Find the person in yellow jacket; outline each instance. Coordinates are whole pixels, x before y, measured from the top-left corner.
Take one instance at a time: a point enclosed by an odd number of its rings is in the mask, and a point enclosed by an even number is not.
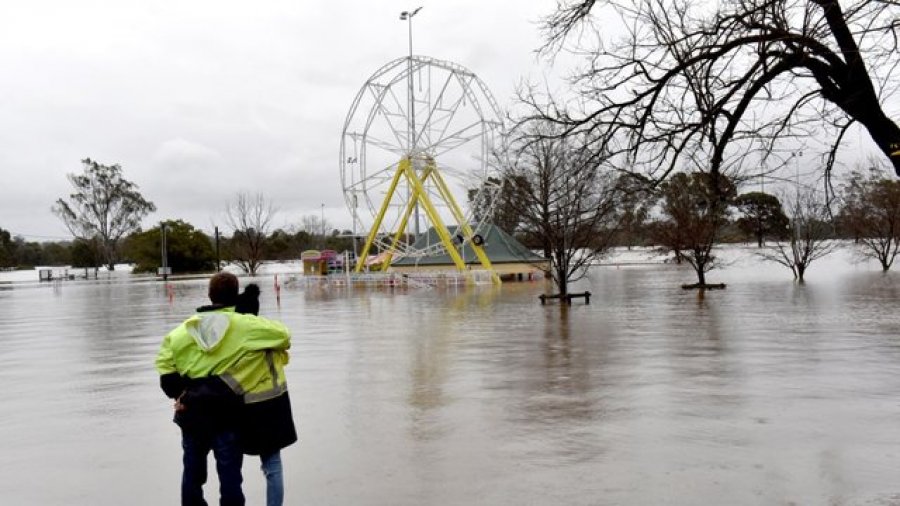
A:
[[[220,505],[244,505],[241,469],[243,454],[238,437],[245,386],[269,368],[264,361],[249,359],[254,355],[269,349],[272,353],[283,352],[290,347],[290,333],[283,324],[255,316],[236,313],[234,307],[238,298],[238,279],[230,273],[220,272],[210,279],[208,295],[212,304],[201,308],[192,316],[165,336],[156,359],[156,367],[160,375],[160,385],[167,396],[176,400],[175,422],[182,428],[183,468],[180,502],[185,506],[206,505],[202,489],[207,477],[207,459],[210,451],[214,452],[220,484]]]

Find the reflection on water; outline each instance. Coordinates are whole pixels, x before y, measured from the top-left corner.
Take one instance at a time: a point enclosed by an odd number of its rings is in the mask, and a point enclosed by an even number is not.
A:
[[[302,441],[285,452],[289,504],[568,504],[899,504],[896,474],[900,452],[900,337],[897,276],[835,261],[813,269],[807,284],[796,285],[782,269],[749,261],[712,274],[713,282],[726,281],[729,289],[699,295],[679,288],[692,274],[676,266],[600,267],[579,285],[594,292],[590,305],[539,305],[540,283],[439,290],[358,290],[286,287],[276,308],[269,278],[259,280],[264,289],[262,313],[285,321],[295,334],[288,376]],[[152,364],[161,336],[205,300],[204,280],[178,281],[172,304],[158,282],[130,282],[122,275],[96,281],[4,285],[0,292],[0,382],[8,392],[0,416],[0,484],[5,504],[177,504],[180,464],[178,433]],[[246,459],[246,492],[254,505],[265,493],[256,460]]]

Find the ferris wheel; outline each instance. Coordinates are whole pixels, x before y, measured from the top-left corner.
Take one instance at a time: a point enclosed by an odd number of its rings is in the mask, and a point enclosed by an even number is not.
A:
[[[464,245],[469,245],[487,268],[492,269],[481,247],[481,235],[499,191],[497,161],[503,138],[503,123],[499,107],[485,84],[472,72],[457,64],[422,56],[410,56],[396,59],[377,70],[364,84],[353,101],[343,127],[340,149],[341,178],[345,200],[353,218],[355,232],[369,232],[361,257],[372,251],[388,252],[389,258],[416,257],[446,253],[462,268],[462,264],[455,258]]]

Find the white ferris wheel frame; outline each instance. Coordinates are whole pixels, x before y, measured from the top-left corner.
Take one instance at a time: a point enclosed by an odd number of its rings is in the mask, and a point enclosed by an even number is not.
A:
[[[377,215],[383,199],[382,190],[391,181],[401,159],[408,158],[417,172],[428,166],[458,181],[470,178],[470,188],[476,191],[471,199],[475,204],[466,214],[465,223],[478,233],[490,216],[500,186],[488,178],[495,173],[495,148],[502,148],[504,129],[501,111],[489,89],[473,72],[458,64],[423,56],[409,56],[395,59],[378,69],[365,83],[355,97],[345,120],[341,136],[340,155],[341,179],[345,200],[353,218],[354,233],[365,231],[374,224],[366,219]],[[474,155],[478,166],[469,172],[442,163],[440,158],[459,148],[473,149],[475,142],[479,145]],[[413,244],[394,244],[395,258],[435,254],[447,249],[441,242],[413,248]],[[392,154],[395,161],[385,166],[369,167],[367,156],[370,147]],[[459,109],[470,104],[476,115],[469,124],[454,125],[454,130],[447,132]],[[375,242],[380,249],[390,247],[391,226],[383,224],[375,235]],[[418,98],[413,89],[414,76],[419,75],[420,87],[422,82],[421,73],[428,71],[428,90]],[[433,94],[431,75],[433,69],[446,73],[437,94]],[[378,138],[369,130],[377,119],[381,119],[382,133],[388,133],[389,139]],[[458,88],[449,106],[442,101],[448,88],[455,84]],[[407,85],[412,102],[404,104],[397,92]],[[415,116],[424,104],[425,116],[417,124]],[[368,110],[359,110],[365,98],[373,101]],[[478,217],[473,214],[476,207],[482,211]]]

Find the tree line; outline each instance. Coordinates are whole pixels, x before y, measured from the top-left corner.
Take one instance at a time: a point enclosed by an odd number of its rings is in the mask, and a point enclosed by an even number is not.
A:
[[[238,193],[225,207],[225,219],[230,232],[220,237],[212,237],[189,223],[178,219],[162,221],[158,226],[145,230],[141,229],[141,221],[157,207],[141,194],[136,184],[126,179],[120,164],[106,165],[89,159],[82,160],[82,172],[67,174],[73,190],[68,197],[59,198],[51,208],[76,239],[69,241],[29,242],[0,228],[0,268],[5,269],[60,265],[79,267],[105,266],[112,271],[117,263],[132,263],[136,272],[155,272],[162,260],[163,230],[165,237],[167,264],[174,273],[214,271],[217,262],[236,264],[248,273],[255,274],[263,262],[296,259],[303,250],[314,249],[353,250],[353,241],[349,232],[332,229],[326,221],[313,215],[303,216],[299,225],[286,229],[272,229],[271,222],[276,210],[262,194]]]
[[[92,240],[79,239],[56,241],[28,241],[0,227],[0,269],[28,269],[38,266],[69,266],[79,268],[92,268],[106,265],[106,254],[99,238]],[[206,272],[215,270],[216,254],[216,238],[182,220],[165,220],[167,243],[167,263],[175,274],[183,273]],[[313,249],[330,249],[338,251],[352,251],[353,245],[349,232],[332,229],[323,237],[305,230],[287,230],[278,228],[270,232],[264,240],[257,267],[265,262],[284,261],[298,259],[302,251]],[[161,224],[147,229],[139,229],[122,238],[114,248],[113,263],[134,264],[133,272],[156,272],[161,263]],[[237,252],[243,248],[239,239],[226,235],[219,239],[219,259],[223,265],[231,263],[238,265],[241,255]]]
[[[796,278],[802,281],[809,264],[836,249],[835,239],[853,239],[861,256],[875,258],[885,271],[891,267],[900,245],[900,182],[890,177],[874,158],[868,168],[855,171],[830,194],[796,183],[781,182],[781,196],[759,190],[739,192],[740,187],[756,186],[756,181],[701,170],[676,172],[659,182],[634,171],[618,167],[584,147],[592,141],[588,135],[559,132],[559,125],[533,122],[522,125],[513,138],[501,179],[488,182],[503,188],[495,200],[477,212],[490,213],[497,225],[513,234],[528,247],[541,253],[551,261],[550,274],[561,294],[567,293],[568,285],[586,275],[587,268],[614,247],[655,246],[672,253],[675,260],[689,264],[697,273],[696,287],[709,287],[705,274],[717,266],[716,244],[753,241],[760,248],[759,255],[788,267]]]

